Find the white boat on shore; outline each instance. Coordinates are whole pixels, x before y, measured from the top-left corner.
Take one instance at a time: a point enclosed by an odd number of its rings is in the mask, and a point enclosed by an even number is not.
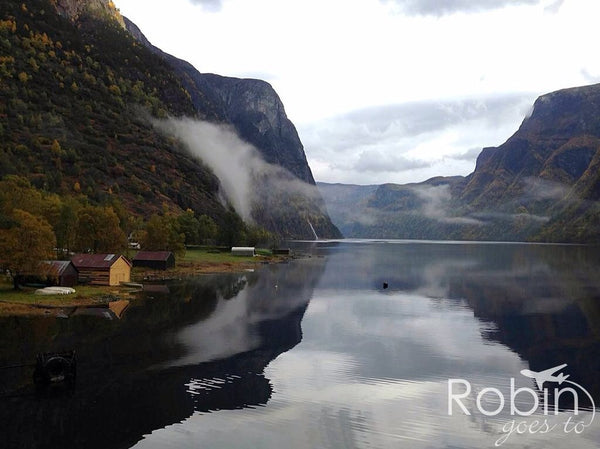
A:
[[[36,295],[65,295],[72,294],[76,292],[76,290],[70,287],[51,286],[53,287],[46,287],[41,289],[37,289],[35,292]]]

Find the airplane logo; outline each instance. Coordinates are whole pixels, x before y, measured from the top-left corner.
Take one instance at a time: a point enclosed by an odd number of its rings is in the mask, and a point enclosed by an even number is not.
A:
[[[567,364],[564,364],[539,372],[532,371],[528,369],[524,369],[520,371],[522,375],[534,379],[540,391],[543,390],[543,386],[545,382],[558,382],[559,385],[569,377],[569,375],[565,376],[562,372],[555,376],[554,374],[567,366]]]

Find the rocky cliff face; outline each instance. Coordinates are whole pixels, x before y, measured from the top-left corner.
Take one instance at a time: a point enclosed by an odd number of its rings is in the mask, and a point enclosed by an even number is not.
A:
[[[232,124],[240,137],[255,146],[267,162],[281,166],[303,181],[314,186],[315,182],[304,152],[304,149],[294,125],[287,117],[284,106],[278,95],[269,83],[256,79],[241,79],[200,72],[187,62],[174,57],[153,46],[134,23],[125,17],[126,28],[136,39],[169,62],[177,71],[201,117]]]
[[[86,14],[99,15],[105,17],[109,17],[115,20],[125,29],[125,23],[123,18],[111,0],[56,0],[55,2],[57,10],[61,15],[75,21],[79,19],[82,14]]]
[[[227,77],[211,74],[201,74],[197,80],[203,91],[211,94],[210,98],[221,107],[223,112],[227,118],[234,126],[242,138],[257,147],[267,162],[281,166],[302,180],[314,186],[315,182],[306,158],[303,147],[295,127],[287,117],[283,104],[272,86],[265,81],[253,79],[242,79]]]
[[[533,177],[571,187],[578,182],[588,169],[594,157],[600,148],[600,85],[589,86],[558,91],[540,97],[535,103],[531,116],[525,119],[517,132],[499,147],[484,149],[478,159],[476,168],[461,195],[464,200],[475,206],[495,205],[509,202],[519,195],[524,194]]]
[[[476,169],[469,177],[460,197],[472,211],[499,211],[503,213],[542,218],[546,221],[531,229],[529,238],[539,240],[562,241],[600,241],[600,224],[598,220],[600,190],[600,84],[552,92],[537,99],[530,117],[526,118],[516,133],[499,147],[485,149],[478,159]]]

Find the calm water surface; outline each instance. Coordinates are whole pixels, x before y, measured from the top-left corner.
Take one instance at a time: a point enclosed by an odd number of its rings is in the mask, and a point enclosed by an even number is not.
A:
[[[590,399],[579,389],[579,413],[575,416],[573,394],[559,397],[559,411],[539,409],[533,416],[518,416],[510,410],[511,387],[536,390],[534,380],[519,373],[525,369],[540,371],[567,363],[561,371],[600,404],[600,255],[595,247],[505,244],[455,244],[400,242],[327,242],[299,247],[313,257],[264,267],[253,273],[207,276],[155,287],[134,301],[121,320],[81,313],[65,318],[0,318],[0,361],[2,366],[30,362],[37,352],[74,347],[80,357],[76,389],[35,392],[30,382],[31,368],[0,369],[0,436],[6,447],[167,448],[491,448],[499,441],[501,447],[596,448],[600,443],[600,413],[597,418]],[[468,415],[455,404],[448,414],[448,379],[461,379],[463,383],[452,392],[463,393],[467,382],[473,391],[462,400]],[[539,399],[523,390],[514,400],[519,411],[531,410]],[[522,424],[519,431],[510,432],[512,420]],[[553,389],[559,385],[551,381],[545,385]],[[497,409],[493,417],[483,414]]]

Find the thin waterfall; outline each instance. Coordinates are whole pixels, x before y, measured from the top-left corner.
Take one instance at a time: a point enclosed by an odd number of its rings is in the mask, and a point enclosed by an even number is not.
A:
[[[316,232],[313,226],[309,220],[307,218],[307,221],[314,236],[314,239],[317,240],[318,240],[318,237]]]

